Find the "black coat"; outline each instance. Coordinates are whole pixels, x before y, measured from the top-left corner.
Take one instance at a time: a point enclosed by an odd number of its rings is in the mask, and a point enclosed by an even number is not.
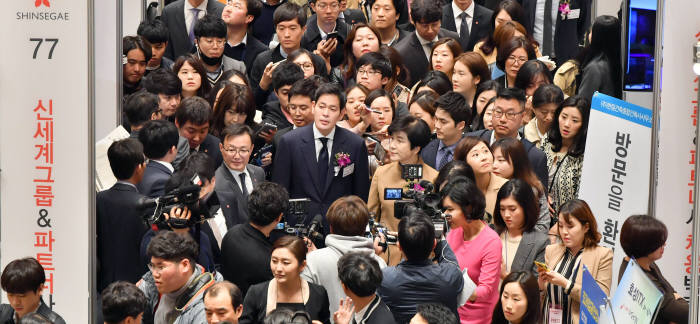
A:
[[[236,60],[244,62],[247,72],[251,69],[254,61],[259,54],[269,49],[268,47],[250,33],[248,33],[244,49],[240,55],[235,55],[236,52],[234,48],[229,45],[228,42],[225,44],[224,55],[225,55]]]
[[[245,296],[250,286],[256,284],[269,280],[273,277],[270,266],[270,261],[272,250],[272,244],[269,239],[262,233],[247,223],[237,225],[228,230],[222,241],[221,248],[222,255],[220,272],[225,279],[237,285]]]
[[[189,33],[186,26],[184,11],[185,0],[178,0],[164,7],[161,17],[161,20],[166,24],[169,33],[168,44],[164,56],[176,61],[179,56],[186,54],[191,53],[194,45],[189,38]],[[208,1],[206,10],[207,14],[211,14],[217,17],[221,17],[224,5],[217,1]]]
[[[317,17],[315,14],[309,17],[306,27],[306,30],[301,40],[301,47],[306,49],[311,52],[317,49],[318,44],[321,42],[322,38],[317,21]],[[335,30],[338,34],[336,49],[334,51],[331,55],[330,60],[332,67],[338,66],[343,60],[344,56],[343,47],[349,31],[349,29],[347,25],[339,20],[336,20],[336,25]]]
[[[148,162],[141,181],[137,186],[138,192],[149,197],[158,197],[164,194],[165,185],[173,173],[165,166],[157,161],[152,160]]]
[[[494,11],[475,3],[474,14],[470,28],[469,39],[458,39],[464,52],[472,51],[476,43],[482,39],[485,38],[492,32],[490,22]],[[452,6],[452,1],[443,6],[442,27],[453,32],[458,32],[456,28],[454,13]]]
[[[590,25],[591,5],[591,0],[571,0],[569,4],[571,10],[580,10],[579,17],[575,19],[570,19],[562,20],[561,14],[557,14],[553,46],[556,54],[556,62],[558,66],[577,55],[579,51],[578,44],[582,44],[584,39],[585,34]],[[525,14],[525,26],[529,34],[534,34],[534,25],[537,0],[522,0],[522,4]],[[542,55],[548,55],[546,52]],[[542,48],[542,43],[539,47]]]
[[[373,301],[367,306],[367,310],[362,319],[356,324],[395,324],[396,322],[393,315],[388,307],[381,299],[378,294]]]
[[[243,314],[239,320],[239,324],[245,324],[262,323],[266,315],[266,311],[268,295],[268,288],[271,281],[267,281],[251,286],[244,298]],[[325,324],[330,324],[329,304],[327,292],[322,286],[311,283],[308,283],[309,287],[309,297],[304,306],[306,312],[310,315],[312,320],[318,320]]]
[[[357,9],[346,9],[343,13],[345,23],[350,27],[347,29],[351,29],[352,26],[357,23],[367,23],[366,18],[361,10]]]
[[[419,81],[424,77],[428,70],[430,62],[426,56],[422,46],[415,32],[409,37],[402,40],[396,45],[394,47],[402,56],[404,65],[409,71],[410,80],[408,80],[403,84],[412,85]],[[459,41],[459,35],[456,33],[445,29],[441,29],[438,34],[439,39],[446,37],[449,37]]]
[[[223,160],[220,147],[219,148],[220,141],[218,138],[210,134],[207,134],[206,138],[200,145],[198,149],[199,152],[207,154],[211,158],[214,163],[214,167],[217,168],[222,164]]]
[[[135,284],[147,270],[141,263],[139,256],[139,244],[142,237],[148,229],[143,221],[142,213],[137,206],[139,199],[143,197],[135,187],[122,183],[117,183],[109,189],[96,194],[96,215],[97,255],[99,267],[97,289],[101,291],[111,283],[117,281],[127,281]]]

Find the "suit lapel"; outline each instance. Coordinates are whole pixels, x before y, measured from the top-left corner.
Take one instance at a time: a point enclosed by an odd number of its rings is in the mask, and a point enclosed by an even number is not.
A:
[[[179,34],[182,35],[189,40],[188,36],[188,32],[186,26],[184,11],[184,1],[181,1],[177,7],[177,10],[175,10],[175,21],[177,22],[177,26],[179,30]]]
[[[302,155],[306,161],[307,169],[312,180],[314,186],[315,187],[320,198],[322,191],[321,185],[319,181],[317,169],[318,164],[316,154],[315,145],[315,141],[312,126],[305,130],[305,134],[302,138],[302,144],[301,151]]]
[[[246,167],[251,179],[251,181],[253,185],[253,189],[255,189],[258,185],[258,181],[254,170],[252,166],[250,164],[246,166]]]
[[[420,41],[417,36],[415,32],[413,33],[412,34],[412,46],[417,50],[418,50],[421,55],[419,55],[420,59],[420,62],[416,62],[417,64],[421,64],[426,67],[429,63],[426,56]]]
[[[345,141],[345,137],[342,132],[341,128],[336,126],[336,130],[333,141],[330,158],[329,172],[326,178],[327,179],[322,194],[325,195],[335,177],[334,168],[335,170],[335,155],[342,151],[343,145]]]
[[[524,266],[523,262],[529,259],[530,254],[534,252],[533,249],[534,242],[532,233],[524,232],[520,243],[516,251],[516,256],[513,261],[513,264],[511,265],[511,269],[515,268],[516,269],[523,269],[525,265]]]
[[[454,17],[454,13],[452,9],[452,2],[448,2],[443,8],[443,19],[442,19],[445,25],[441,27],[452,31],[453,31],[457,32]]]
[[[222,169],[225,179],[229,184],[229,189],[233,192],[235,197],[241,197],[242,193],[239,186],[238,185],[236,180],[230,170],[223,164],[219,167],[222,168]]]

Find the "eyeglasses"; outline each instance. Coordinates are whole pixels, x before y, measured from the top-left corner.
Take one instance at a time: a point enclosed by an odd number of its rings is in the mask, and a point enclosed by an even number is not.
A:
[[[377,74],[381,73],[380,72],[372,69],[358,69],[357,71],[357,75],[359,76],[364,75],[369,76]]]
[[[317,3],[316,6],[319,10],[324,10],[328,8],[329,7],[334,10],[339,8],[339,4],[336,2],[332,3],[330,5],[326,3]]]
[[[159,265],[157,266],[152,263],[149,263],[147,266],[151,272],[160,273],[166,269],[171,266],[171,264],[161,265]]]
[[[305,63],[295,63],[304,70],[308,71],[309,70],[313,69],[314,67],[312,63],[307,62]]]
[[[225,152],[234,156],[237,154],[239,154],[242,156],[249,154],[250,150],[246,148],[234,149],[236,148],[224,148],[224,150]]]
[[[522,64],[529,60],[528,59],[527,57],[516,57],[511,55],[506,59],[512,63],[516,63],[520,65],[521,64]]]
[[[506,119],[511,120],[515,119],[514,118],[524,112],[522,110],[518,112],[508,111],[504,113],[502,110],[494,110],[492,116],[494,118],[500,118],[505,114]]]

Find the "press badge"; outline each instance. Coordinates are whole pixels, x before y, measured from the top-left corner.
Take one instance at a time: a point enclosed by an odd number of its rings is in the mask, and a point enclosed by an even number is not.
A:
[[[343,175],[342,177],[344,178],[350,175],[354,172],[354,163],[351,164],[346,166],[343,170]]]
[[[563,320],[563,310],[560,305],[552,305],[549,307],[548,318],[548,324],[562,324]]]
[[[578,19],[580,16],[580,10],[582,9],[572,9],[567,15],[567,19]]]

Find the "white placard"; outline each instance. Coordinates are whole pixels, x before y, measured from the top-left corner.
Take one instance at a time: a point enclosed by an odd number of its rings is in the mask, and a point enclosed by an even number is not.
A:
[[[592,100],[588,131],[579,197],[587,202],[595,215],[598,226],[598,231],[602,234],[601,245],[614,250],[613,267],[613,283],[617,282],[618,269],[625,255],[619,243],[619,231],[625,219],[633,214],[645,214],[648,208],[649,188],[651,128],[652,111],[597,92]]]
[[[91,132],[89,82],[89,35],[90,25],[88,0],[4,0],[0,23],[0,38],[6,46],[0,53],[0,177],[0,261],[3,267],[14,259],[31,256],[39,259],[46,271],[47,280],[43,300],[69,323],[89,323],[90,243],[92,239],[89,235],[91,190],[94,180],[90,163]]]

